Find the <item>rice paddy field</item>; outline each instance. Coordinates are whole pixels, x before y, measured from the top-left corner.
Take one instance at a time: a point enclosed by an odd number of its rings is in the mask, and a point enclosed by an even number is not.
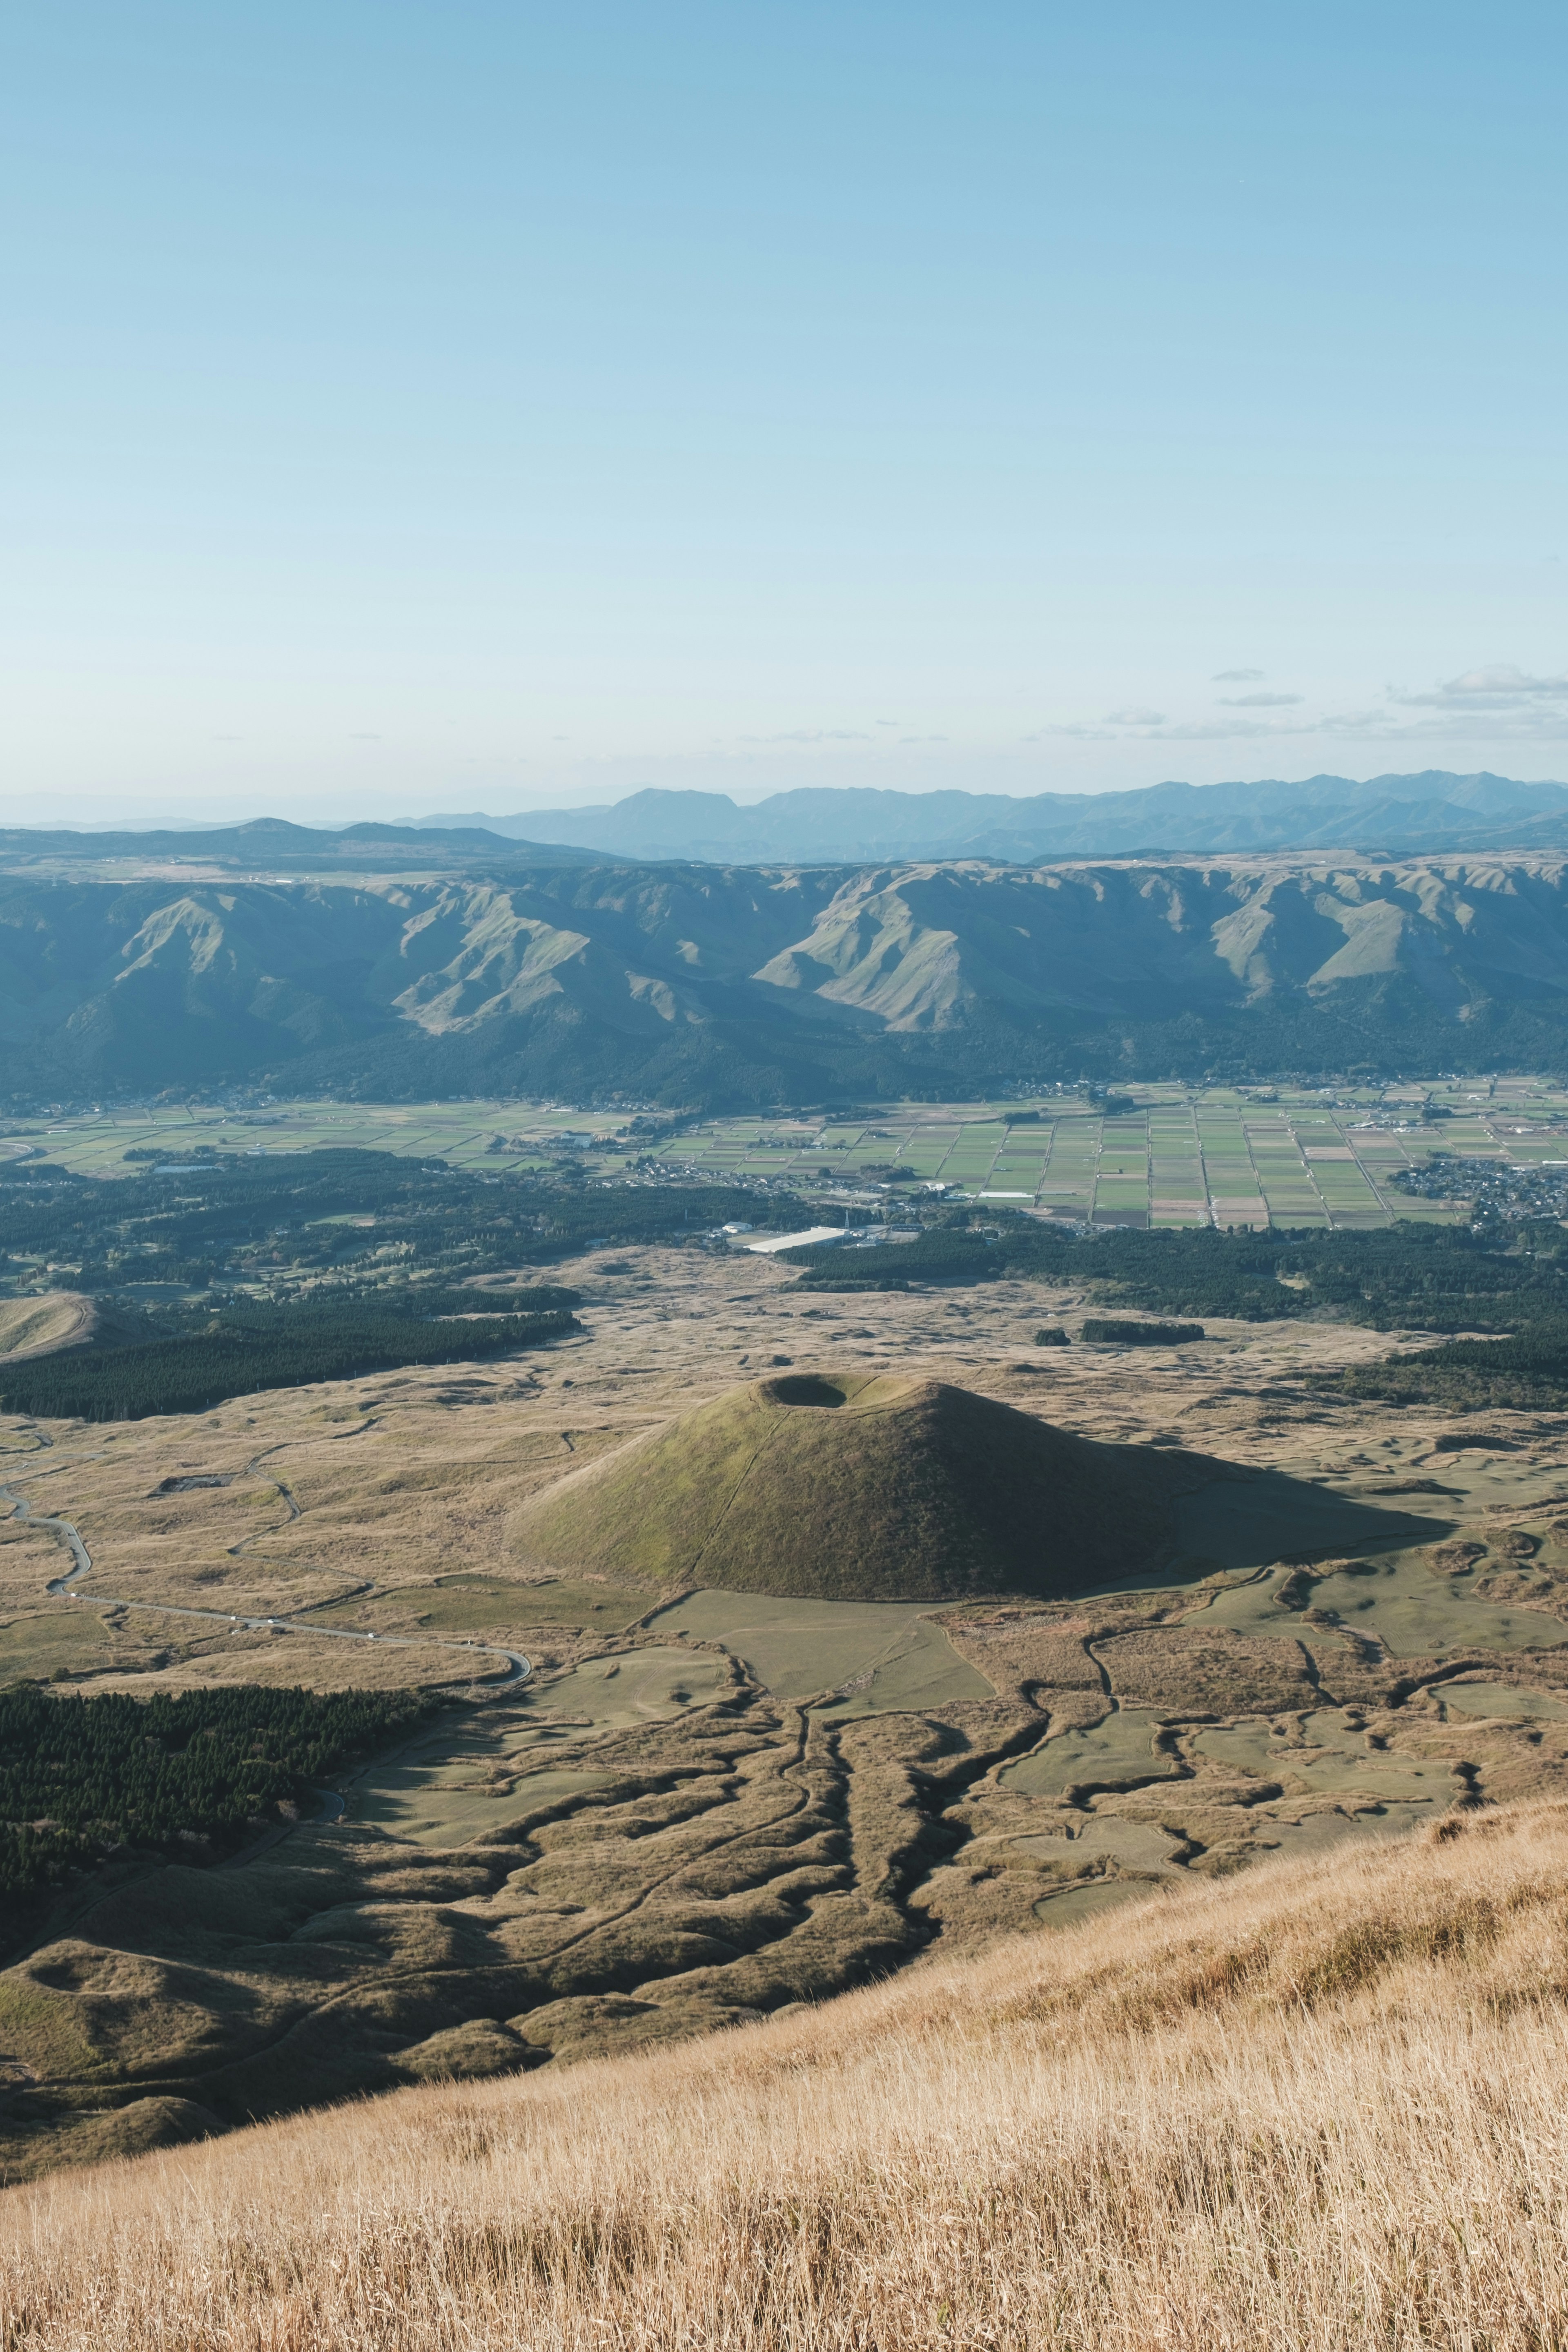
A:
[[[1042,1098],[1032,1104],[893,1106],[866,1119],[708,1120],[664,1148],[666,1166],[693,1174],[870,1185],[898,1174],[953,1188],[973,1199],[1110,1225],[1376,1228],[1397,1217],[1447,1222],[1464,1216],[1463,1206],[1391,1191],[1393,1178],[1438,1154],[1490,1159],[1523,1168],[1568,1163],[1568,1089],[1542,1077],[1422,1084],[1362,1094],[1143,1087],[1130,1089],[1131,1109],[1110,1116],[1079,1097]]]
[[[171,1165],[204,1143],[224,1151],[279,1153],[338,1146],[444,1159],[455,1165],[550,1169],[567,1154],[598,1175],[625,1174],[633,1158],[666,1178],[773,1180],[809,1192],[860,1190],[900,1177],[948,1187],[969,1197],[1098,1223],[1373,1228],[1400,1217],[1445,1222],[1464,1216],[1463,1205],[1391,1191],[1394,1177],[1440,1154],[1488,1159],[1522,1169],[1568,1165],[1568,1087],[1541,1076],[1437,1081],[1354,1090],[1131,1087],[1111,1116],[1080,1096],[1044,1097],[1028,1102],[889,1105],[871,1111],[683,1121],[651,1146],[633,1137],[629,1114],[500,1100],[404,1105],[295,1103],[247,1110],[193,1105],[100,1112],[18,1124],[0,1139],[0,1151],[41,1157],[86,1174],[125,1174],[146,1165],[145,1151],[168,1150]]]

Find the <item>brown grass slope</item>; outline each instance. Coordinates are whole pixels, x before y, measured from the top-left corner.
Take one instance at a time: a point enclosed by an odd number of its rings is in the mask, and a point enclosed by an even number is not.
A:
[[[68,1292],[54,1292],[0,1301],[0,1358],[14,1362],[34,1359],[73,1346],[90,1344],[113,1336],[111,1317],[106,1321],[96,1302],[84,1295]]]
[[[965,1966],[932,1966],[812,2011],[663,2052],[500,2083],[432,2087],[12,2191],[0,2203],[0,2339],[10,2352],[502,2352],[502,2347],[713,2347],[731,2352],[850,2352],[850,2347],[1116,2347],[1119,2352],[1367,2352],[1388,2346],[1548,2352],[1568,2341],[1568,1807],[1454,1816],[1427,1835],[1156,1899],[1102,1925],[1006,1943]]]
[[[1171,1539],[1173,1498],[1224,1473],[1220,1465],[1181,1452],[1103,1444],[1055,1428],[1011,1406],[936,1380],[837,1373],[773,1376],[725,1392],[532,1500],[513,1519],[510,1534],[526,1557],[553,1567],[596,1570],[668,1585],[712,1587],[804,1599],[934,1601],[996,1592],[1056,1597],[1148,1564]]]

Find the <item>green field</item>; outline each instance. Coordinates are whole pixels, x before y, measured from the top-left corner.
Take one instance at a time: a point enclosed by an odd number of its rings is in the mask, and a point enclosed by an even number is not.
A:
[[[603,1152],[617,1145],[631,1121],[624,1110],[575,1110],[551,1103],[282,1103],[269,1110],[223,1110],[198,1103],[164,1104],[155,1110],[102,1110],[58,1119],[18,1119],[0,1139],[0,1152],[40,1154],[81,1176],[132,1176],[149,1166],[143,1157],[127,1161],[127,1152],[165,1151],[174,1164],[200,1142],[231,1152],[316,1152],[338,1144],[366,1152],[398,1152],[408,1160],[449,1160],[452,1167],[559,1167],[563,1152]]]
[[[691,1707],[708,1705],[729,1685],[723,1662],[680,1650],[647,1648],[597,1659],[530,1686],[510,1706],[489,1714],[473,1711],[437,1727],[358,1777],[349,1794],[348,1817],[420,1845],[445,1848],[500,1829],[524,1811],[602,1786],[611,1776],[576,1764],[574,1751],[583,1738],[667,1722]],[[553,1760],[563,1742],[573,1750],[574,1763],[559,1768]]]
[[[41,1153],[52,1162],[87,1175],[130,1175],[150,1163],[125,1160],[127,1151],[164,1150],[173,1164],[199,1144],[238,1153],[305,1151],[337,1146],[443,1159],[454,1165],[494,1169],[498,1164],[549,1167],[575,1146],[601,1150],[623,1135],[629,1123],[626,1113],[577,1111],[568,1107],[510,1101],[479,1100],[409,1106],[304,1102],[237,1111],[195,1103],[147,1111],[115,1109],[47,1121],[18,1121],[0,1139],[0,1151]]]
[[[794,1601],[704,1589],[688,1595],[653,1621],[658,1631],[723,1646],[742,1660],[752,1676],[779,1696],[799,1700],[836,1692],[822,1711],[837,1716],[851,1716],[990,1697],[991,1686],[975,1668],[959,1657],[941,1628],[924,1620],[917,1605]]]
[[[500,1099],[408,1106],[297,1103],[244,1111],[191,1105],[18,1123],[0,1150],[37,1154],[85,1174],[131,1173],[125,1152],[167,1149],[171,1162],[203,1142],[223,1150],[279,1153],[336,1145],[377,1149],[481,1169],[559,1167],[564,1153],[601,1176],[619,1173],[646,1151],[667,1177],[784,1181],[805,1193],[857,1192],[899,1177],[956,1188],[971,1197],[1102,1223],[1159,1227],[1202,1223],[1370,1228],[1404,1217],[1454,1222],[1461,1208],[1390,1191],[1392,1178],[1441,1152],[1522,1167],[1568,1160],[1568,1090],[1542,1076],[1426,1082],[1363,1089],[1130,1087],[1112,1117],[1074,1094],[1020,1103],[891,1105],[869,1114],[703,1119],[650,1146],[631,1136],[629,1115]]]
[[[1108,1118],[1079,1098],[1044,1099],[1034,1105],[904,1105],[879,1111],[864,1124],[749,1119],[704,1121],[662,1149],[665,1166],[690,1175],[785,1178],[805,1188],[827,1179],[850,1191],[901,1177],[960,1190],[970,1198],[1106,1223],[1159,1227],[1208,1223],[1356,1229],[1382,1226],[1399,1217],[1453,1222],[1462,1210],[1391,1191],[1391,1179],[1440,1151],[1526,1167],[1568,1157],[1568,1092],[1544,1080],[1525,1078],[1337,1093],[1287,1089],[1243,1092],[1149,1086],[1129,1090],[1136,1108]],[[1440,1113],[1440,1123],[1423,1118],[1427,1105]]]

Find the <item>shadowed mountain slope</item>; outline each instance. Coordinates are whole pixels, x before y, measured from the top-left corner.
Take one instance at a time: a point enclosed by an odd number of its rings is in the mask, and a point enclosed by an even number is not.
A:
[[[1173,1498],[1227,1473],[1197,1454],[1099,1444],[1065,1433],[1003,1403],[934,1380],[790,1373],[732,1390],[549,1490],[517,1514],[510,1534],[525,1556],[553,1567],[602,1571],[664,1585],[713,1587],[788,1598],[932,1601],[1001,1591],[1056,1597],[1148,1566],[1174,1535]]]
[[[509,876],[295,883],[0,878],[0,1044],[10,1097],[247,1080],[398,1098],[469,1090],[626,1097],[700,1106],[983,1090],[1018,1078],[1193,1076],[1252,1068],[1549,1066],[1559,1057],[1568,985],[1568,858],[1479,856],[1385,862],[1321,858],[1133,861],[1030,866],[974,861],[863,867],[532,866]]]

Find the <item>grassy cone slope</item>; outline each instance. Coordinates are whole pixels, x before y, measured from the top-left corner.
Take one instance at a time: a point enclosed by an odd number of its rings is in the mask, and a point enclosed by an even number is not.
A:
[[[1005,1404],[936,1381],[887,1376],[791,1374],[754,1381],[705,1403],[523,1506],[510,1531],[527,1559],[562,1570],[592,1570],[664,1585],[694,1585],[804,1599],[939,1601],[986,1592],[1057,1596],[1148,1565],[1171,1540],[1173,1497],[1220,1474],[1218,1465],[1189,1454],[1099,1444],[1058,1430]]]

